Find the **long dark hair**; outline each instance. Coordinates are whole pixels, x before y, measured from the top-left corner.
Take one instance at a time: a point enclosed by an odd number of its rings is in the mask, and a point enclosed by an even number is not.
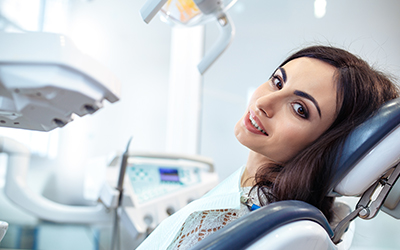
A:
[[[265,196],[269,202],[284,200],[301,200],[309,203],[320,209],[330,221],[331,217],[331,209],[333,202],[333,198],[327,196],[330,178],[336,155],[350,131],[367,119],[372,114],[384,103],[399,96],[398,89],[388,76],[372,68],[368,63],[356,56],[342,49],[326,46],[311,46],[303,49],[293,54],[282,63],[280,67],[292,60],[302,57],[315,58],[336,67],[335,78],[337,89],[337,117],[329,129],[322,134],[319,138],[293,158],[282,165],[264,165],[258,169],[255,178],[255,185],[252,189],[257,188],[259,197]]]

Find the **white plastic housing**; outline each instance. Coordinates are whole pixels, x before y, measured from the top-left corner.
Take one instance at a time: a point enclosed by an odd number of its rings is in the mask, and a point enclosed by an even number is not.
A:
[[[356,196],[361,194],[367,190],[379,177],[389,169],[394,166],[395,163],[399,161],[400,135],[400,127],[398,127],[386,137],[361,160],[357,164],[334,189],[335,192],[345,196]]]
[[[276,229],[246,249],[247,250],[265,249],[272,250],[290,250],[294,249],[299,250],[346,250],[350,248],[354,233],[354,221],[350,224],[349,228],[342,238],[342,242],[336,245],[330,240],[329,236],[321,226],[314,222],[305,220],[303,221],[298,221],[290,223]]]
[[[25,146],[11,139],[0,137],[0,152],[5,152],[8,156],[8,162],[6,179],[6,183],[4,189],[6,194],[9,199],[21,207],[42,219],[62,223],[110,223],[112,220],[112,215],[101,203],[96,206],[75,206],[63,205],[52,201],[30,190],[27,184],[27,177],[29,165],[30,152]]]
[[[80,52],[68,38],[62,35],[47,33],[8,33],[0,32],[0,126],[46,131],[63,126],[72,120],[75,114],[82,116],[93,113],[102,107],[104,98],[112,103],[119,100],[120,90],[120,85],[117,79],[111,72],[88,56]]]
[[[166,186],[158,186],[158,180],[152,179],[157,177],[146,171],[140,172],[145,176],[153,176],[145,181],[146,185],[153,184],[145,188],[154,187],[163,194],[140,199],[144,194],[134,186],[128,174],[125,175],[122,205],[119,215],[122,224],[129,233],[134,238],[145,236],[161,222],[169,216],[171,211],[177,211],[192,201],[199,198],[218,184],[219,180],[218,175],[214,170],[214,165],[212,160],[206,157],[195,155],[178,154],[168,153],[140,152],[129,152],[128,168],[136,165],[149,164],[148,168],[152,168],[150,165],[161,167],[183,168],[195,170],[198,175],[191,175],[190,181],[181,176],[182,184],[173,189],[165,191]],[[117,193],[114,192],[115,188],[109,188],[116,186],[116,182],[119,172],[119,168],[112,167],[108,169],[106,177],[107,181],[101,192],[100,198],[102,202],[111,208],[115,208],[117,204]]]
[[[122,223],[127,230],[131,233],[132,236],[137,236],[134,234],[145,234],[149,228],[154,228],[170,215],[166,214],[169,208],[177,211],[187,205],[189,201],[198,199],[218,184],[218,175],[214,172],[204,172],[202,174],[201,182],[192,186],[186,187],[178,191],[161,196],[144,203],[139,203],[137,197],[131,185],[126,185],[125,188],[126,196],[130,198],[133,206],[124,206],[122,211],[121,218]],[[128,184],[130,180],[126,179],[124,183]]]
[[[1,241],[6,233],[6,232],[8,228],[8,223],[3,221],[0,221],[0,243]]]

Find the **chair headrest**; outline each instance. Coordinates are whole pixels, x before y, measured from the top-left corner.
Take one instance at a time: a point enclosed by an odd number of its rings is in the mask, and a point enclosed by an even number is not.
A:
[[[386,103],[371,117],[351,132],[345,141],[342,151],[338,152],[337,158],[339,160],[334,172],[329,191],[331,196],[340,195],[358,195],[362,193],[385,172],[395,164],[399,159],[400,155],[400,151],[396,150],[396,144],[400,146],[400,97]]]

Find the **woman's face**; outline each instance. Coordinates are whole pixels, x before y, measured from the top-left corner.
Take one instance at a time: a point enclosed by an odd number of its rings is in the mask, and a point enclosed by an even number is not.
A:
[[[235,126],[235,134],[239,142],[253,151],[262,155],[276,163],[284,163],[293,157],[327,130],[336,118],[336,85],[334,81],[335,67],[316,59],[302,57],[290,61],[282,67],[277,69],[270,80],[258,87],[251,98],[249,105],[244,115]]]

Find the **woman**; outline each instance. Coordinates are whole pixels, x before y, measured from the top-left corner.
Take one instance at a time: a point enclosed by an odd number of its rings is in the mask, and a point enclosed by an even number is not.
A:
[[[270,79],[256,90],[244,115],[235,126],[235,134],[239,142],[250,149],[249,157],[245,165],[200,199],[189,204],[159,225],[156,229],[138,248],[145,249],[188,249],[202,239],[240,217],[250,212],[252,205],[264,206],[272,202],[283,200],[301,200],[309,203],[320,209],[330,221],[333,198],[326,197],[337,151],[350,131],[364,121],[385,102],[398,97],[398,89],[385,75],[373,69],[364,61],[344,50],[325,46],[313,46],[301,50],[289,57],[275,70]]]

